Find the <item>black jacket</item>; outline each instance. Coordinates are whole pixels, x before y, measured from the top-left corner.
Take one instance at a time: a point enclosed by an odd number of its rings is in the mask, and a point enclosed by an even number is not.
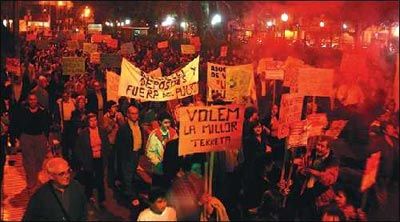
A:
[[[85,171],[87,172],[91,172],[94,170],[93,165],[93,155],[91,147],[90,140],[89,128],[85,128],[84,130],[79,133],[78,139],[76,143],[75,150],[76,158],[77,156],[79,166]],[[103,158],[104,154],[104,153],[109,151],[110,147],[110,145],[108,139],[107,134],[104,130],[99,128],[99,133],[101,140],[102,145],[101,146],[101,154]]]
[[[98,100],[95,92],[93,91],[89,91],[87,96],[88,102],[86,105],[86,110],[87,108],[88,112],[94,113],[97,115],[99,110],[98,109]],[[104,90],[101,90],[101,92],[103,99],[103,113],[105,113],[106,112],[105,107],[107,101],[106,98],[106,94]]]
[[[133,152],[133,144],[132,131],[128,123],[126,123],[119,127],[117,134],[115,142],[115,146],[117,150],[119,161],[127,161],[130,155],[131,156]],[[145,134],[142,128],[139,129],[141,129],[142,139],[142,147],[140,151],[142,151],[144,146],[146,146],[144,138]]]
[[[54,189],[50,181],[41,187],[37,191],[31,198],[28,204],[28,206],[23,217],[23,221],[63,221],[63,218],[66,218],[56,198],[50,189]],[[69,205],[68,207],[64,207],[71,221],[87,221],[87,206],[86,197],[80,184],[76,180],[71,180],[70,184],[65,191],[63,195],[68,195],[66,198],[68,199]]]

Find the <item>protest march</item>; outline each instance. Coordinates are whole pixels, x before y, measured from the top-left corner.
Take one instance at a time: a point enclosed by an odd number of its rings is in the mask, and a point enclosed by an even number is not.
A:
[[[272,15],[268,10],[282,11],[284,3],[252,2],[168,2],[146,3],[112,2],[32,1],[32,5],[18,1],[15,6],[2,2],[2,53],[0,90],[1,138],[1,221],[232,221],[399,221],[398,205],[399,129],[399,95],[398,3],[363,2],[351,3],[287,2],[288,11]],[[357,7],[377,17],[361,19],[371,23],[371,28],[336,22],[326,13],[316,18],[313,13],[332,9],[336,19],[341,18],[343,5]],[[384,35],[379,31],[377,18],[380,13],[387,15],[385,24],[397,24],[397,39],[395,25]],[[168,14],[164,21],[156,20],[156,14],[178,9],[181,14]],[[35,6],[41,7],[40,14],[47,19],[36,23]],[[25,16],[11,17],[11,7],[17,7]],[[132,19],[153,13],[151,19]],[[236,10],[243,11],[244,17],[236,19]],[[78,18],[67,18],[76,11]],[[304,14],[304,20],[296,17]]]

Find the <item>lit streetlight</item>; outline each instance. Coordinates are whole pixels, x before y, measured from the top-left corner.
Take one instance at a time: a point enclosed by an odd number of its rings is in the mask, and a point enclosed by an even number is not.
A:
[[[188,25],[186,21],[185,23],[184,21],[180,23],[180,27],[184,29],[186,29]]]
[[[322,29],[325,25],[325,22],[323,21],[322,20],[319,24],[319,25]]]
[[[272,27],[273,26],[273,22],[270,20],[269,19],[266,23],[267,27]]]
[[[84,10],[84,14],[83,12],[84,17],[86,17],[86,18],[90,16],[91,12],[91,10],[87,5]]]
[[[222,22],[222,18],[221,15],[217,14],[215,15],[214,15],[211,21],[211,25],[213,25],[213,26]]]
[[[5,18],[3,21],[3,26],[6,27],[7,27],[7,20]]]
[[[289,17],[287,13],[283,13],[281,16],[281,20],[284,22],[287,22],[289,18]]]
[[[175,21],[175,18],[174,18],[169,15],[168,15],[164,21],[163,21],[161,25],[164,26],[168,26],[172,25]]]
[[[126,19],[125,22],[126,25],[129,25],[131,21],[129,20],[131,19]]]
[[[343,23],[342,27],[343,29],[347,29],[348,28],[347,24]]]

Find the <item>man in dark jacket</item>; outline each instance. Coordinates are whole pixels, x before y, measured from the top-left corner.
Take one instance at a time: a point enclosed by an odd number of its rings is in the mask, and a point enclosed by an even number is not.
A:
[[[104,90],[102,89],[100,84],[98,81],[94,81],[93,85],[94,91],[90,92],[88,92],[87,99],[88,97],[88,102],[86,106],[86,107],[88,111],[96,114],[96,116],[97,114],[100,121],[102,117],[103,117],[105,113],[104,112],[105,105],[107,100],[106,99],[106,94]]]
[[[67,162],[61,158],[53,158],[47,162],[46,167],[50,181],[40,187],[30,200],[26,211],[23,217],[23,221],[41,221],[45,220],[52,221],[83,221],[87,220],[87,205],[85,196],[81,185],[70,177],[71,170]]]
[[[104,178],[104,174],[103,157],[110,148],[108,138],[106,132],[102,129],[98,128],[97,117],[94,113],[90,113],[87,118],[89,127],[81,131],[78,138],[75,151],[81,176],[83,184],[85,185],[85,191],[87,198],[94,202],[94,198],[92,198],[93,190],[95,187],[98,192],[98,203],[100,208],[104,208],[105,195]]]
[[[133,105],[129,105],[127,112],[128,121],[123,125],[119,129],[117,133],[115,144],[117,151],[118,161],[117,161],[120,166],[121,171],[121,176],[124,187],[124,193],[132,204],[133,206],[137,206],[139,203],[137,191],[134,188],[132,183],[135,176],[139,160],[139,152],[145,144],[144,139],[144,135],[143,131],[140,126],[139,121],[139,112],[138,108]]]

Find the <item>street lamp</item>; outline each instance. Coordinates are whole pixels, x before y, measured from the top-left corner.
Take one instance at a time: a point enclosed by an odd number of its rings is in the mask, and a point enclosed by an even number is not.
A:
[[[84,17],[86,17],[86,18],[90,16],[91,10],[87,5],[84,10],[84,14],[83,12]]]
[[[273,26],[273,22],[270,20],[269,19],[266,23],[267,27],[272,27]]]
[[[342,27],[343,29],[347,29],[348,28],[347,24],[343,23]]]
[[[125,22],[126,25],[129,25],[131,21],[129,20],[131,19],[126,19]]]
[[[214,15],[211,21],[211,25],[213,26],[217,24],[221,23],[222,19],[221,15],[217,14],[215,15]]]
[[[168,15],[164,21],[163,21],[161,25],[164,26],[169,26],[173,24],[175,20],[175,18],[174,18],[169,15]]]
[[[284,22],[287,22],[289,18],[289,17],[287,13],[283,13],[281,16],[281,20]]]
[[[322,29],[325,25],[324,21],[320,21],[319,25]]]

